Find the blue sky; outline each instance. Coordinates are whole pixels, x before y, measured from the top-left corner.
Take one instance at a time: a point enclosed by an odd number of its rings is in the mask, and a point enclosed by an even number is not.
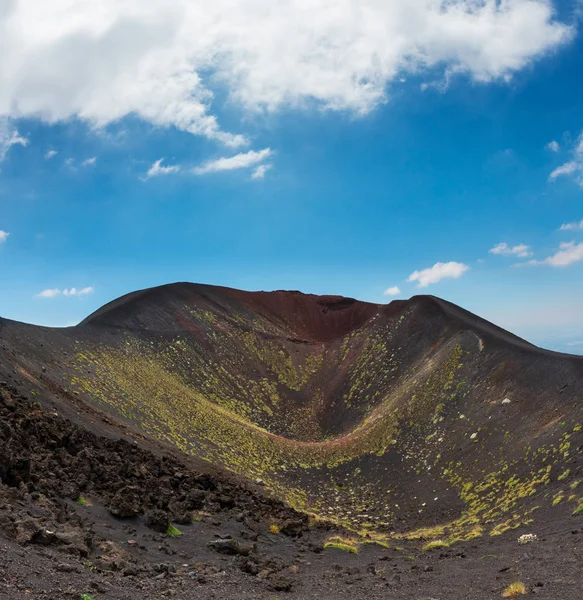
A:
[[[211,9],[194,0],[169,9],[166,2],[102,2],[100,12],[80,1],[15,0],[0,7],[0,67],[0,316],[57,327],[76,323],[102,304],[128,291],[174,281],[193,281],[250,289],[298,289],[306,292],[342,294],[380,303],[425,292],[451,300],[545,347],[583,354],[583,37],[579,31],[580,3],[521,0],[444,3],[438,11],[430,0],[285,2],[275,9],[265,0],[247,0],[234,6],[223,0]]]

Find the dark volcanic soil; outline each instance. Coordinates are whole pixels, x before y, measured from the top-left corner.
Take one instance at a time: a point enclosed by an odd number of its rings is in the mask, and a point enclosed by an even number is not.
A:
[[[323,540],[335,532],[325,525],[309,526],[307,518],[234,482],[195,472],[168,453],[154,453],[124,440],[100,437],[21,397],[16,389],[2,387],[0,406],[0,534],[0,598],[79,599],[83,593],[94,599],[156,599],[170,597],[181,599],[298,598],[390,600],[468,600],[499,597],[507,584],[520,580],[540,599],[580,600],[582,583],[583,523],[559,508],[548,510],[535,530],[539,540],[524,546],[517,544],[518,531],[491,539],[456,544],[455,548],[425,551],[410,543],[394,549],[366,545],[357,556],[335,549],[322,550]],[[163,533],[169,522],[177,526],[183,535],[172,538]],[[269,524],[279,524],[281,533],[270,533]],[[192,522],[192,511],[200,520]]]

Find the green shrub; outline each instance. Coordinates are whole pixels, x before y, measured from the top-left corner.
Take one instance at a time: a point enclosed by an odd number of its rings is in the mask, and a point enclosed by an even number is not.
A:
[[[179,537],[179,536],[183,535],[183,533],[173,525],[169,525],[166,534],[169,537]]]

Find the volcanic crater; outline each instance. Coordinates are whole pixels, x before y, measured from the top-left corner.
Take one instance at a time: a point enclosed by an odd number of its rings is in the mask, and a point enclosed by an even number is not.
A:
[[[543,350],[444,300],[427,295],[381,305],[335,296],[317,296],[288,291],[249,292],[214,286],[179,283],[132,293],[104,306],[75,327],[53,330],[0,319],[0,378],[24,388],[76,423],[88,423],[98,433],[114,424],[138,443],[159,443],[215,470],[226,473],[319,522],[344,529],[357,547],[365,538],[386,545],[400,540],[451,543],[498,536],[533,522],[543,512],[558,506],[570,514],[581,510],[583,499],[579,483],[583,478],[583,358]]]

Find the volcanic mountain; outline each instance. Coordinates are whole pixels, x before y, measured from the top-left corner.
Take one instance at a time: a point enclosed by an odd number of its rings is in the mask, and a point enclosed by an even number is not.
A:
[[[498,534],[532,521],[543,508],[561,504],[576,512],[583,494],[578,485],[583,476],[583,358],[543,350],[450,303],[428,295],[379,305],[336,296],[317,296],[288,291],[246,292],[222,287],[181,283],[131,293],[105,306],[76,326],[64,329],[44,328],[0,320],[0,380],[26,382],[34,396],[49,395],[59,411],[74,420],[90,411],[94,422],[122,423],[134,437],[159,441],[258,486],[298,510],[375,539],[408,538],[463,540]]]

